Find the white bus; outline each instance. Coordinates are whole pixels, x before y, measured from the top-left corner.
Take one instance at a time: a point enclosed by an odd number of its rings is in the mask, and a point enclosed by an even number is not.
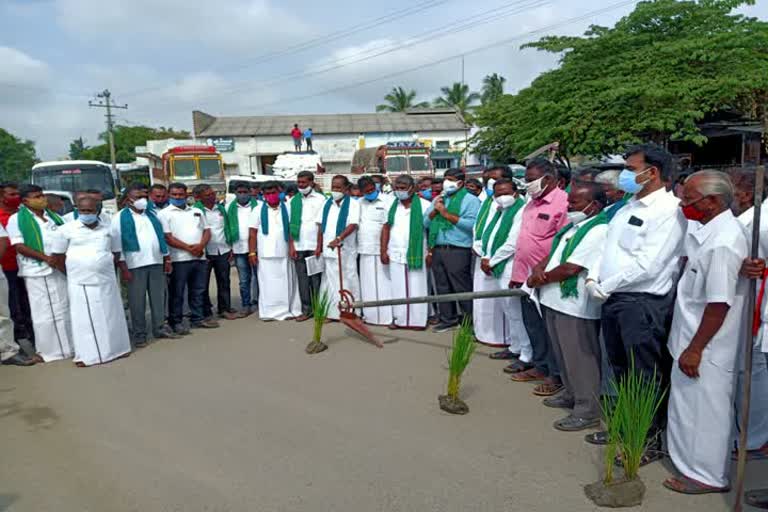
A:
[[[76,192],[90,189],[99,190],[103,195],[103,210],[113,216],[117,211],[117,202],[116,198],[119,191],[119,178],[112,173],[111,166],[100,161],[76,160],[71,161],[58,161],[44,162],[34,165],[31,172],[31,182],[41,187],[44,191],[55,190],[70,192],[73,196]]]

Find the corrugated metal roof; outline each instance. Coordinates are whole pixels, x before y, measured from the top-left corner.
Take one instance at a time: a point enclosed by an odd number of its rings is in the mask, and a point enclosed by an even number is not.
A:
[[[407,113],[334,114],[322,115],[291,115],[269,116],[227,117],[216,117],[196,135],[202,137],[288,135],[295,123],[302,129],[311,128],[315,134],[366,133],[379,132],[461,131],[468,128],[456,112],[417,111]]]

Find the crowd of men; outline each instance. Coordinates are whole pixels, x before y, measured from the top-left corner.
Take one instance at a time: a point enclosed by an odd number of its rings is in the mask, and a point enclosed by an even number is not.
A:
[[[215,276],[217,317],[229,320],[247,317],[257,308],[261,321],[308,320],[312,315],[312,297],[326,294],[331,303],[329,319],[338,319],[339,287],[366,301],[439,294],[518,288],[526,292],[522,297],[364,308],[364,321],[393,329],[450,331],[465,320],[472,321],[477,341],[498,348],[490,357],[503,361],[514,382],[534,383],[533,394],[544,397],[542,405],[567,411],[553,428],[569,433],[600,427],[600,395],[605,392],[605,376],[621,377],[634,370],[669,393],[654,420],[643,465],[669,455],[680,474],[663,483],[670,490],[690,494],[727,492],[736,425],[737,389],[743,385],[741,348],[746,335],[748,280],[764,277],[765,261],[748,259],[754,180],[752,173],[696,172],[674,189],[673,159],[663,148],[648,144],[629,148],[623,170],[584,169],[572,177],[545,159],[529,162],[522,182],[506,167],[491,168],[473,183],[460,168],[447,170],[441,179],[399,175],[389,184],[380,176],[361,176],[354,187],[344,175],[334,176],[328,196],[320,192],[311,172],[299,173],[295,193],[287,194],[278,182],[265,182],[258,192],[241,183],[229,205],[219,201],[212,187],[200,184],[190,192],[184,184],[129,187],[123,208],[111,219],[100,211],[99,197],[93,193],[77,194],[77,211],[67,220],[49,209],[40,187],[0,184],[0,245],[5,278],[1,280],[0,338],[3,363],[23,365],[70,358],[83,367],[123,357],[152,338],[180,338],[193,330],[219,327],[208,291],[211,274]],[[767,315],[762,315],[755,339],[754,397],[746,449],[751,459],[768,458],[768,420]],[[229,265],[234,264],[239,277],[241,308],[232,307]],[[32,340],[37,354],[25,358],[14,340]],[[607,433],[598,430],[585,437],[590,444],[607,444]],[[115,266],[124,284],[129,314],[126,322]],[[768,232],[762,237],[761,258],[765,258]],[[145,325],[148,298],[151,326]]]

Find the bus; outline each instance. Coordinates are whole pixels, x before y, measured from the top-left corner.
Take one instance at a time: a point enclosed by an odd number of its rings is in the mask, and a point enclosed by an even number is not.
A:
[[[34,165],[31,171],[31,182],[39,186],[45,191],[61,191],[68,192],[73,195],[78,191],[90,189],[99,190],[103,196],[103,210],[111,215],[117,212],[117,197],[119,190],[119,181],[117,176],[113,173],[110,165],[98,161],[78,160],[70,161],[56,161],[44,162]]]
[[[181,182],[186,184],[190,189],[199,184],[206,184],[211,186],[220,197],[224,197],[226,184],[221,155],[217,151],[214,146],[191,145],[171,148],[162,155],[162,169],[153,169],[152,182],[167,185],[172,182]]]

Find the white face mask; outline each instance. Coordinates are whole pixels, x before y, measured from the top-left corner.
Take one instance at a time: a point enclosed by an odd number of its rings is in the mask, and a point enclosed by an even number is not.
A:
[[[146,210],[146,209],[148,205],[148,200],[145,198],[141,198],[136,200],[133,202],[133,207],[137,210],[142,211]]]
[[[496,184],[496,179],[492,178],[490,178],[487,183],[485,189],[486,187],[486,192],[488,195],[492,195],[494,190],[495,182]]]
[[[398,200],[403,201],[408,200],[411,196],[411,192],[409,191],[399,191],[399,190],[394,192],[395,195]]]
[[[303,195],[309,195],[312,191],[313,190],[312,187],[308,187],[304,188],[299,188],[299,192]]]
[[[505,209],[513,205],[516,201],[516,197],[509,195],[499,196],[494,198],[495,202],[499,208]]]
[[[342,192],[332,191],[331,194],[334,201],[340,201],[346,195]]]
[[[546,176],[542,176],[542,177],[536,180],[527,183],[526,188],[527,186],[527,193],[533,198],[537,198],[541,196],[544,191],[544,187],[542,185],[543,181]]]
[[[589,215],[586,212],[592,204],[590,202],[583,210],[579,211],[573,211],[567,213],[567,217],[570,223],[577,224],[588,218]]]
[[[459,188],[458,182],[447,180],[446,179],[443,183],[443,192],[448,195],[450,195],[456,192]]]

